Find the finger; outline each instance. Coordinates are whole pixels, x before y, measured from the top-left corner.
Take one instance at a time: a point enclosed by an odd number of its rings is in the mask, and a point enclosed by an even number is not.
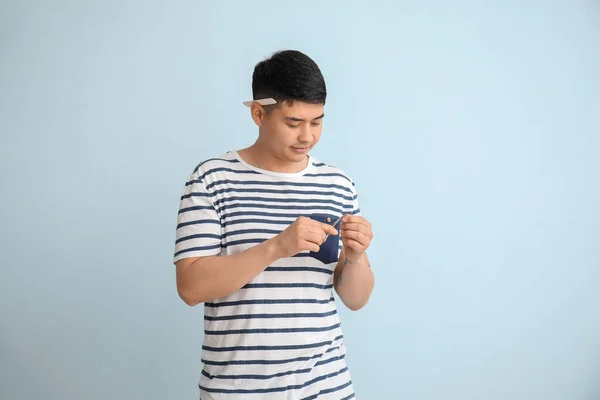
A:
[[[338,231],[331,225],[323,223],[319,223],[319,226],[323,232],[324,231],[326,234],[333,235],[337,235],[338,233]]]
[[[304,248],[305,246],[306,250],[314,252],[319,252],[320,248],[320,246],[319,245],[309,241],[305,241],[304,244]]]
[[[350,239],[348,239],[348,240],[344,242],[345,246],[346,246],[359,253],[361,253],[365,251],[366,249],[358,242],[354,240]]]
[[[358,223],[363,224],[370,227],[372,225],[363,216],[353,215],[347,214],[342,220],[342,222],[347,223]]]
[[[325,242],[326,238],[326,237],[325,233],[321,230],[317,230],[319,231],[307,231],[303,238],[307,241],[313,243],[314,243],[320,246],[321,245]]]
[[[369,227],[363,224],[359,223],[348,222],[350,223],[345,223],[341,225],[341,230],[344,231],[353,231],[360,232],[368,236],[370,231]]]
[[[355,239],[345,238],[342,243],[346,247],[350,246],[353,250],[357,251],[364,252],[369,248],[369,243],[364,243],[360,241]],[[349,245],[352,244],[354,245]]]
[[[329,235],[337,235],[338,231],[333,226],[316,220],[310,219],[309,220],[310,226],[314,227],[324,232]]]
[[[360,243],[365,246],[368,246],[370,239],[367,235],[361,232],[355,231],[346,230],[342,231],[342,240],[349,239],[354,240]]]
[[[363,217],[350,214],[346,214],[342,219],[343,222],[359,222]]]
[[[319,227],[314,227],[313,229],[309,228],[308,233],[311,237],[319,238],[320,241],[315,241],[315,243],[322,244],[327,238],[327,236],[325,232]]]

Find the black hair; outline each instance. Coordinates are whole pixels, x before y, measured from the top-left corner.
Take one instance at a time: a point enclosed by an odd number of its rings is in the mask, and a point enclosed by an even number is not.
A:
[[[273,107],[278,107],[285,101],[290,105],[295,101],[325,105],[327,93],[324,78],[317,64],[309,57],[297,50],[285,50],[275,53],[270,57],[256,64],[252,78],[252,85],[253,99],[273,98],[279,103]]]

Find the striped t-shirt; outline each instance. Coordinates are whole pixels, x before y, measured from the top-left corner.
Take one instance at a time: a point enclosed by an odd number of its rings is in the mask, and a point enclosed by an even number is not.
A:
[[[350,399],[355,397],[351,380],[345,360],[345,350],[339,316],[333,294],[333,273],[337,262],[324,263],[306,251],[293,257],[277,260],[237,292],[204,304],[204,342],[202,350],[203,369],[199,385],[202,400],[221,399],[275,399],[279,400],[318,399]],[[359,214],[357,194],[352,180],[339,169],[327,165],[310,156],[308,166],[300,173],[277,173],[259,169],[248,164],[233,151],[201,163],[193,172],[186,183],[180,204],[176,234],[175,261],[189,257],[228,255],[241,252],[279,233],[301,216],[324,215],[336,220],[344,214]]]

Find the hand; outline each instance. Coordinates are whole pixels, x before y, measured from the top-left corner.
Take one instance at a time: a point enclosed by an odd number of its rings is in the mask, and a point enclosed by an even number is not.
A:
[[[346,260],[351,263],[356,263],[362,258],[370,244],[373,237],[372,226],[363,216],[357,216],[345,215],[342,220],[341,229],[341,236],[343,243]]]
[[[301,216],[286,229],[274,238],[276,240],[278,249],[282,254],[281,258],[290,257],[304,251],[311,251],[318,252],[321,246],[326,240],[328,235],[337,235],[338,231],[333,226],[316,221],[309,218]]]

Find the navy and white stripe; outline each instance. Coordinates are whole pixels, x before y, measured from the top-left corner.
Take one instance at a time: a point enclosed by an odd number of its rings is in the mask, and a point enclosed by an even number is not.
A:
[[[354,399],[352,383],[345,361],[345,350],[340,321],[332,291],[335,263],[325,264],[305,252],[292,257],[278,260],[241,289],[223,298],[204,304],[204,342],[202,350],[203,369],[199,384],[202,399]],[[254,168],[243,161],[235,151],[202,163],[194,169],[184,187],[178,215],[174,261],[192,257],[223,256],[241,252],[278,234],[300,216],[327,215],[335,219],[344,214],[360,214],[357,195],[353,181],[339,169],[327,165],[311,157],[305,171],[293,174],[275,173]]]

